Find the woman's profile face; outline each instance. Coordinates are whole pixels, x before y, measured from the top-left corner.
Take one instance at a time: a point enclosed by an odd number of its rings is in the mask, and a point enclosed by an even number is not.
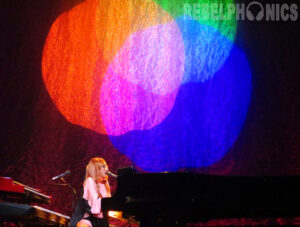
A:
[[[108,169],[108,167],[106,165],[102,164],[101,163],[98,167],[98,173],[99,177],[104,178],[106,177],[106,172]]]

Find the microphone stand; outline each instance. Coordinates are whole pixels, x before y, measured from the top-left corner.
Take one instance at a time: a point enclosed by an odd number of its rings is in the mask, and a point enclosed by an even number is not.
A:
[[[74,187],[72,187],[63,177],[59,178],[64,182],[66,186],[67,186],[72,190],[73,194],[72,211],[74,209],[77,199],[77,193]]]
[[[71,186],[64,178],[65,177],[60,177],[59,179],[64,182],[63,184],[53,183],[53,185],[66,186],[67,186],[71,189],[73,196],[72,208],[73,210],[77,199],[77,193],[74,187]]]
[[[75,198],[76,198],[77,193],[74,187],[72,187],[63,177],[59,178],[66,184],[61,184],[64,185],[65,185],[69,187],[72,191]]]

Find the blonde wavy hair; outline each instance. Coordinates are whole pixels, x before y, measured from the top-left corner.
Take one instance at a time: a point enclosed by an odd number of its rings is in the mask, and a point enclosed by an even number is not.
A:
[[[104,178],[100,176],[100,168],[104,166],[108,169],[108,166],[106,162],[103,158],[95,157],[91,159],[86,167],[86,175],[85,179],[91,177],[95,182],[104,181],[105,183],[106,190],[109,197],[111,196],[111,192],[110,187],[108,182],[108,178],[107,174],[105,178]],[[102,197],[103,197],[99,191],[98,192],[99,196]]]

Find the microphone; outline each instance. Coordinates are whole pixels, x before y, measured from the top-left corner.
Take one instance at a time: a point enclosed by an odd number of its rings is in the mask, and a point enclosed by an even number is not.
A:
[[[106,171],[106,174],[112,177],[117,178],[118,176],[117,175],[110,172],[111,171]]]
[[[52,178],[53,181],[59,179],[57,178],[62,178],[63,177],[71,174],[71,172],[72,171],[68,170],[63,173],[59,175]]]

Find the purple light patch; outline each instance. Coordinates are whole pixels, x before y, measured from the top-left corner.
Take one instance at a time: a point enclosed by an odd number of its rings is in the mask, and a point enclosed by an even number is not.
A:
[[[151,27],[142,31],[136,32],[128,38],[109,66],[107,71],[101,88],[100,103],[100,110],[102,119],[108,135],[121,135],[132,130],[140,130],[149,129],[157,125],[162,122],[172,109],[184,72],[184,45],[181,33],[176,23],[170,23]]]

